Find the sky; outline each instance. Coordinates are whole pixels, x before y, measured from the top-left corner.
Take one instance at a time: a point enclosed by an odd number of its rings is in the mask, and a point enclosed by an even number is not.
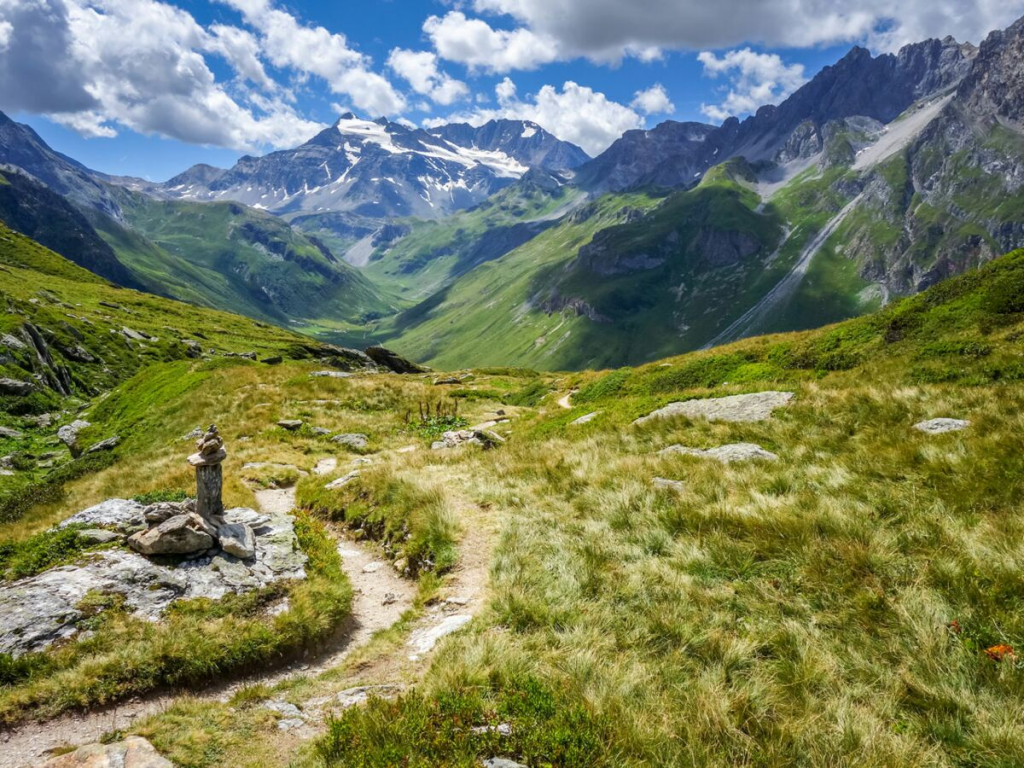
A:
[[[497,117],[528,119],[596,156],[626,130],[653,126],[667,119],[719,123],[730,115],[743,117],[765,103],[778,103],[855,44],[879,54],[896,51],[904,44],[947,35],[976,43],[1024,14],[1024,0],[515,0],[33,0],[0,0],[0,110],[33,127],[51,146],[99,171],[163,181],[199,161],[227,168],[242,156],[298,146],[348,111],[426,128],[455,120],[478,124]]]

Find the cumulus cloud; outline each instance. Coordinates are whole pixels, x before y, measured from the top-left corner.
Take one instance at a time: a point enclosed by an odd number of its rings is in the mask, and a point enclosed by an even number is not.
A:
[[[304,25],[290,13],[275,8],[266,0],[222,0],[227,4],[240,11],[248,24],[259,32],[263,51],[275,67],[287,68],[323,79],[332,92],[347,96],[356,107],[374,115],[395,115],[405,110],[407,105],[404,99],[386,78],[370,70],[371,60],[349,46],[347,39],[343,34],[331,32],[324,27]]]
[[[558,47],[554,40],[523,29],[511,31],[494,29],[483,20],[468,18],[463,12],[451,11],[442,17],[430,16],[423,25],[423,29],[442,58],[462,64],[472,69],[503,73],[516,69],[527,70],[557,60],[559,56]]]
[[[531,33],[554,42],[564,54],[612,58],[647,49],[722,49],[749,43],[794,47],[867,40],[879,50],[893,50],[906,43],[949,34],[977,43],[990,30],[1007,26],[1024,12],[1024,0],[907,0],[897,3],[887,0],[722,0],[713,4],[696,0],[640,0],[628,3],[617,0],[471,0],[477,13],[508,14]]]
[[[806,82],[803,64],[786,65],[778,54],[757,53],[748,48],[728,52],[720,57],[709,51],[700,52],[698,59],[704,66],[704,73],[711,78],[725,77],[731,82],[723,102],[716,104],[702,104],[701,111],[710,118],[717,121],[755,111],[759,106],[781,101]]]
[[[437,54],[427,51],[415,51],[397,48],[391,51],[387,64],[394,72],[407,81],[416,93],[427,96],[437,104],[448,105],[467,96],[470,91],[465,83],[455,79],[439,70]]]
[[[645,115],[666,114],[675,112],[675,106],[671,101],[665,88],[660,84],[656,84],[647,89],[636,92],[633,100],[629,106]]]
[[[293,94],[268,75],[265,62],[296,77],[320,76],[334,93],[345,95],[357,108],[373,114],[395,114],[405,109],[405,101],[385,76],[371,70],[372,61],[349,46],[344,36],[301,23],[266,0],[228,0],[242,14],[249,29],[220,23],[205,27],[184,9],[160,0],[0,0],[0,109],[44,114],[86,136],[114,136],[122,127],[190,142],[248,150],[296,146],[324,127],[296,113]],[[208,62],[209,56],[222,58],[236,75],[234,80],[219,82]]]
[[[603,151],[626,130],[642,127],[643,119],[631,108],[608,99],[604,94],[571,81],[564,82],[561,90],[546,84],[536,93],[522,100],[518,96],[516,86],[508,77],[496,86],[495,93],[498,104],[497,109],[481,108],[469,113],[425,121],[425,126],[432,127],[449,122],[467,122],[474,125],[480,125],[492,119],[517,119],[535,122],[560,139],[577,144],[593,156]]]

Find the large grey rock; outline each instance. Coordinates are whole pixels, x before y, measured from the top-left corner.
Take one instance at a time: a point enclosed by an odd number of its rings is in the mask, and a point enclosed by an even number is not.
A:
[[[255,536],[251,528],[243,523],[226,523],[218,528],[217,537],[221,548],[227,553],[244,560],[249,559],[255,556]]]
[[[215,541],[215,532],[211,534],[208,524],[198,515],[183,514],[172,517],[153,528],[133,534],[128,540],[129,546],[135,551],[145,555],[183,555],[204,552],[212,548]]]
[[[130,532],[146,526],[143,505],[131,500],[119,499],[110,499],[81,511],[61,522],[58,527],[64,527],[74,524],[82,524],[92,526],[110,527],[125,532]]]
[[[143,514],[146,523],[150,525],[158,525],[175,516],[191,513],[196,511],[196,506],[195,501],[190,499],[180,502],[158,502],[145,507]]]
[[[936,418],[915,424],[914,428],[922,432],[929,434],[941,434],[954,431],[960,431],[965,429],[972,423],[968,420],[963,420],[948,418]]]
[[[139,617],[155,620],[177,599],[203,597],[217,600],[230,593],[258,589],[280,580],[305,579],[306,556],[300,550],[294,528],[294,518],[288,514],[262,514],[248,508],[235,508],[224,513],[226,523],[243,523],[252,528],[255,535],[255,558],[247,562],[221,552],[212,553],[174,565],[158,564],[135,552],[119,548],[96,552],[78,564],[59,567],[13,583],[0,585],[0,653],[20,654],[43,649],[55,641],[73,636],[84,616],[79,606],[88,592],[124,595],[127,609]],[[130,524],[134,520],[142,521],[142,505],[120,500],[112,500],[78,514],[65,522],[101,519],[110,523]]]
[[[359,433],[343,433],[335,436],[330,440],[333,442],[355,450],[362,450],[367,448],[369,444],[369,440],[367,435]]]
[[[30,394],[36,387],[30,382],[4,377],[0,379],[0,394],[23,396]]]
[[[758,459],[774,461],[778,459],[777,455],[766,450],[755,444],[747,443],[736,443],[708,449],[700,449],[677,445],[672,445],[657,452],[662,455],[677,454],[690,455],[714,459],[724,463],[731,463]]]
[[[432,450],[438,450],[456,448],[465,445],[477,445],[487,449],[496,447],[504,443],[504,439],[495,433],[487,430],[465,429],[467,430],[454,430],[443,433],[441,440],[433,442],[431,446]]]
[[[62,426],[58,429],[57,436],[69,449],[73,457],[78,457],[82,452],[78,439],[80,431],[92,425],[88,422],[83,420],[75,420],[71,424]]]
[[[736,395],[719,398],[698,399],[672,403],[634,421],[638,425],[659,419],[683,416],[693,419],[704,418],[711,421],[748,422],[762,421],[771,417],[773,411],[788,404],[795,394],[789,392],[767,391],[758,393]]]
[[[173,768],[173,763],[160,755],[148,740],[135,736],[129,736],[125,740],[107,744],[96,743],[83,746],[71,752],[54,757],[41,764],[42,768]]]

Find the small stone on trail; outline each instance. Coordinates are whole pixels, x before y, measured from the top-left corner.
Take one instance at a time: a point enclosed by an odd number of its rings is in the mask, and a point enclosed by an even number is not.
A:
[[[381,604],[385,606],[393,604],[397,601],[397,596],[393,593],[389,592],[385,594]]]
[[[382,563],[376,561],[367,564],[362,568],[362,572],[367,574],[374,573],[380,570],[382,566]]]
[[[941,434],[954,431],[960,431],[965,429],[970,425],[971,421],[948,418],[936,418],[915,424],[914,428],[922,432],[929,434]]]
[[[344,708],[365,704],[371,696],[387,699],[393,698],[403,691],[404,686],[397,684],[382,684],[378,685],[361,686],[343,690],[336,695],[336,701]]]

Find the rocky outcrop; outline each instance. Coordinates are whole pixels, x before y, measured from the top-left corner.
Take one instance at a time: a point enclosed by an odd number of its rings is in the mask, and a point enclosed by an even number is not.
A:
[[[111,743],[96,743],[83,746],[71,752],[54,757],[41,764],[41,768],[173,768],[173,764],[159,754],[149,741],[137,736],[129,736],[124,740]]]
[[[425,373],[427,369],[403,357],[392,351],[380,346],[375,346],[365,349],[367,355],[373,362],[382,367],[395,373],[404,374]]]
[[[58,429],[57,436],[59,440],[67,446],[72,456],[76,458],[80,456],[82,451],[78,441],[80,431],[92,425],[88,422],[83,420],[75,420],[71,424],[63,426]]]
[[[200,597],[218,599],[230,593],[257,589],[278,581],[305,578],[306,556],[301,552],[294,528],[294,518],[289,514],[263,514],[242,507],[226,511],[224,518],[226,525],[243,525],[252,530],[254,541],[254,557],[244,560],[214,547],[198,558],[156,563],[140,553],[120,548],[95,551],[81,563],[53,568],[32,577],[0,586],[0,653],[20,654],[43,649],[56,641],[74,636],[87,613],[82,601],[88,593],[122,596],[127,610],[140,617],[157,620],[176,599]],[[113,499],[74,515],[62,524],[85,523],[126,532],[146,526],[143,507],[135,502]]]

